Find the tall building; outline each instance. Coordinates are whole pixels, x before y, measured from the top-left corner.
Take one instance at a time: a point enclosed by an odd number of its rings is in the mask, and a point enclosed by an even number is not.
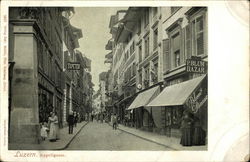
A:
[[[63,72],[63,34],[64,30],[63,23],[63,17],[62,12],[72,10],[72,8],[60,8],[18,7],[9,8],[10,12],[9,19],[9,61],[15,62],[15,66],[13,68],[13,77],[11,83],[12,87],[11,92],[10,125],[9,142],[34,143],[39,142],[40,130],[39,123],[47,121],[50,111],[56,111],[59,118],[59,125],[62,126],[62,120],[63,90],[62,78]]]
[[[114,86],[113,93],[118,96],[116,100],[113,100],[113,105],[117,107],[117,111],[123,122],[125,122],[125,117],[129,117],[129,125],[142,129],[161,133],[172,136],[180,136],[180,121],[184,111],[188,111],[197,119],[199,119],[204,131],[207,131],[207,60],[207,11],[206,7],[129,7],[118,22],[117,15],[111,16],[109,25],[112,36],[105,47],[112,47],[112,64],[113,84]],[[109,46],[110,42],[112,42],[112,46]]]
[[[79,44],[78,39],[82,38],[82,31],[79,29],[71,25],[70,21],[70,17],[72,17],[74,13],[74,12],[73,8],[72,10],[65,11],[61,14],[63,14],[63,25],[64,29],[63,36],[63,58],[64,56],[63,62],[64,80],[63,78],[64,84],[64,93],[63,114],[63,124],[66,125],[67,117],[70,111],[75,111],[75,96],[73,99],[73,90],[75,93],[75,87],[77,80],[77,72],[73,70],[69,70],[67,66],[68,64],[69,63],[79,61],[81,64],[80,74],[84,75],[83,74],[82,71],[85,66],[86,65],[83,65],[81,60],[79,60],[79,57],[81,57],[81,54],[78,54],[78,61],[77,58],[76,48],[79,48]],[[74,103],[71,102],[74,101]]]
[[[91,112],[93,88],[92,77],[90,73],[91,69],[91,60],[84,56],[80,51],[76,50],[79,46],[78,39],[83,38],[81,29],[72,26],[69,20],[74,13],[74,8],[70,7],[11,7],[9,13],[9,62],[14,63],[11,67],[13,72],[10,82],[9,124],[9,143],[40,143],[40,123],[47,122],[51,111],[57,112],[59,127],[61,128],[66,125],[66,121],[69,111],[77,111],[81,118],[87,110]],[[72,69],[68,68],[68,63],[75,63],[79,64],[79,69]]]

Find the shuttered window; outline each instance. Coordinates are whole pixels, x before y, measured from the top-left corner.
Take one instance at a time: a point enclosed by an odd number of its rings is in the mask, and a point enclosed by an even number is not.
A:
[[[167,71],[170,70],[171,61],[170,60],[169,44],[169,39],[165,39],[164,41],[163,39],[163,69],[165,73]]]
[[[139,62],[143,61],[142,60],[142,46],[140,44],[138,51],[139,49]]]
[[[185,28],[185,54],[187,58],[187,59],[191,58],[191,52],[192,48],[191,41],[192,43],[191,36],[191,26],[189,23]]]
[[[149,36],[147,36],[144,41],[145,47],[145,58],[149,56]]]
[[[157,48],[158,42],[158,28],[154,30],[153,37],[153,49],[155,50]]]

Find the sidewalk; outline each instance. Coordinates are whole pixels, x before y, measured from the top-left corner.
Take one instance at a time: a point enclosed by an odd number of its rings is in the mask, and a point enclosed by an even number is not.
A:
[[[41,143],[39,144],[13,144],[9,144],[9,149],[14,150],[62,150],[66,148],[68,148],[67,147],[77,134],[81,131],[84,126],[88,124],[88,122],[84,121],[80,123],[77,123],[77,127],[74,127],[73,134],[68,134],[68,128],[67,126],[61,129],[60,130],[60,135],[59,133],[60,140],[58,140],[55,142],[50,142],[47,138],[45,141],[41,141]]]
[[[207,146],[197,146],[185,147],[180,144],[180,139],[178,138],[172,137],[168,137],[164,135],[161,135],[156,133],[144,131],[137,129],[129,127],[127,127],[123,125],[119,124],[117,129],[121,130],[125,132],[133,135],[143,139],[146,140],[162,145],[163,145],[170,148],[174,150],[180,151],[184,150],[197,151],[205,151],[207,150]],[[110,123],[109,125],[111,125]]]

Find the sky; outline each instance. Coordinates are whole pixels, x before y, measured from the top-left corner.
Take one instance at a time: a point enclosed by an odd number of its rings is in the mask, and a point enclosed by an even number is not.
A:
[[[110,64],[104,64],[105,59],[105,55],[109,53],[110,51],[105,50],[105,46],[111,37],[109,26],[110,16],[116,14],[117,10],[125,9],[127,8],[111,7],[75,7],[75,13],[70,20],[71,24],[76,27],[82,29],[83,37],[79,41],[80,48],[78,48],[83,54],[91,60],[91,67],[92,81],[95,85],[94,88],[96,92],[99,87],[99,75],[100,73],[109,69]]]

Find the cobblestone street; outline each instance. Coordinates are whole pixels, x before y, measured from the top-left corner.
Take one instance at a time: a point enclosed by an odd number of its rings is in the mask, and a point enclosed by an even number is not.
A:
[[[81,131],[75,138],[68,147],[67,150],[111,150],[115,151],[124,150],[165,150],[170,150],[170,148],[165,147],[152,142],[147,141],[138,137],[134,136],[119,130],[113,130],[111,126],[110,126],[106,123],[99,123],[95,121],[93,122],[89,122]]]

